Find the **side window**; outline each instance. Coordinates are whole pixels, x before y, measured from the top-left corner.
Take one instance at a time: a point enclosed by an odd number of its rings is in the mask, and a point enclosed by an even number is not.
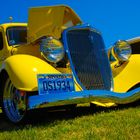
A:
[[[0,32],[0,50],[4,49],[3,48],[3,39],[2,32]]]

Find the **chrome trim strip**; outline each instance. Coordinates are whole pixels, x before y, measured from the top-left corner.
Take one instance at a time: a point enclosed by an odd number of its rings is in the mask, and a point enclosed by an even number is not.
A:
[[[56,94],[52,94],[40,95],[30,96],[28,99],[28,110],[38,108],[49,107],[54,106],[65,105],[72,104],[87,103],[92,101],[107,102],[113,102],[117,104],[125,104],[133,102],[139,99],[140,99],[140,88],[138,88],[131,91],[124,93],[118,93],[105,90],[86,90],[78,92],[68,92]]]

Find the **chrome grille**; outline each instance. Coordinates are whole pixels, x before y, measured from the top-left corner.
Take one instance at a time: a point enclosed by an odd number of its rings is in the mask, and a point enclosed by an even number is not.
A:
[[[111,86],[111,82],[112,78],[111,76],[111,72],[107,56],[107,54],[105,51],[104,44],[101,35],[93,30],[91,30],[86,28],[82,28],[80,29],[76,29],[68,30],[66,33],[66,47],[67,45],[69,59],[71,60],[71,65],[76,78],[79,83],[83,87],[89,90],[90,89],[103,89],[110,90]]]

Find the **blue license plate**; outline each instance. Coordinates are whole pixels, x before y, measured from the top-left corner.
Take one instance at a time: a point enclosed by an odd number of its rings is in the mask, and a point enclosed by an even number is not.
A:
[[[74,86],[74,82],[72,74],[39,74],[38,76],[37,74],[38,84],[38,90],[40,95],[52,93],[56,94],[55,93],[67,92],[71,92],[75,90]]]

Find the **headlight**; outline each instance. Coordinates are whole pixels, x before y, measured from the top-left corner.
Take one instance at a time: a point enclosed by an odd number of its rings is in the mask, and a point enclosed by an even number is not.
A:
[[[122,61],[127,61],[131,55],[132,52],[131,47],[128,43],[127,41],[120,40],[118,41],[114,44],[113,51],[114,56],[117,60]]]
[[[56,63],[62,60],[64,56],[64,48],[62,43],[58,40],[52,37],[46,37],[48,38],[41,39],[40,47],[41,53],[42,56],[48,61],[54,63]]]

